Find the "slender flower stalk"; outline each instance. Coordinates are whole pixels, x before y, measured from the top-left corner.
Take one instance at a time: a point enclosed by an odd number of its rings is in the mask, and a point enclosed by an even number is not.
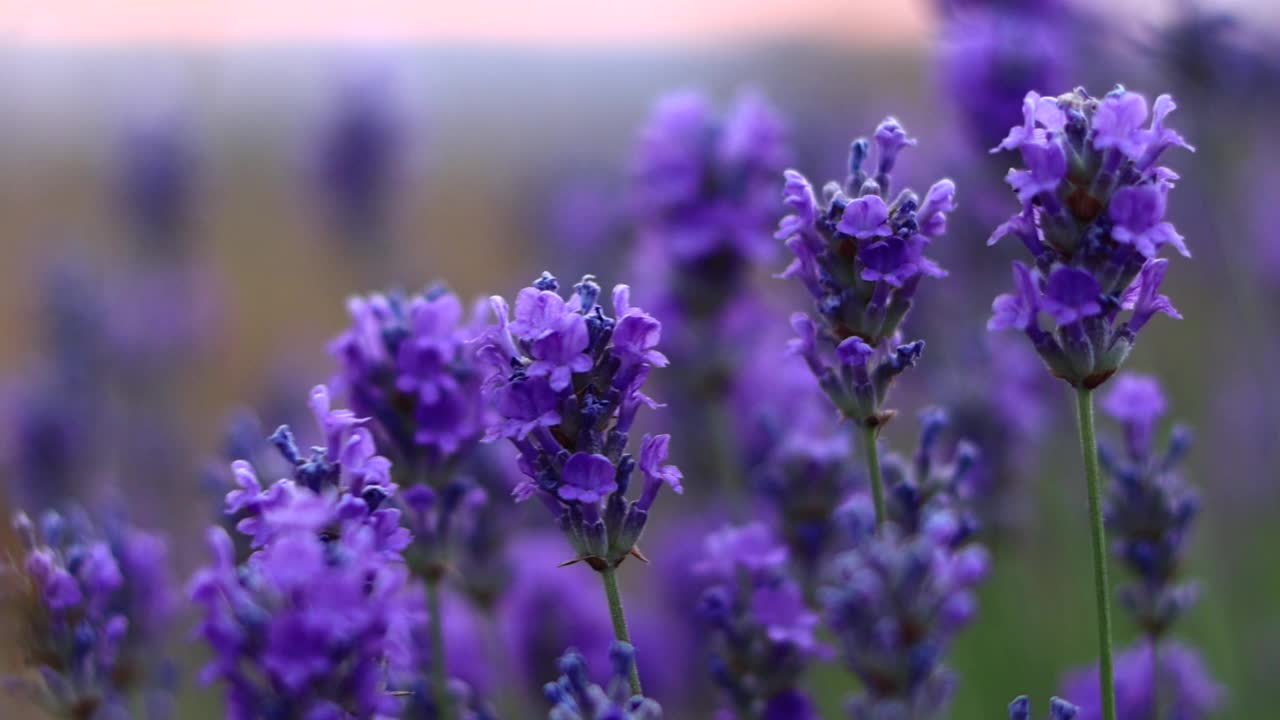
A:
[[[947,179],[936,182],[922,199],[908,188],[891,196],[891,175],[901,150],[916,143],[895,119],[889,117],[878,126],[873,137],[877,158],[873,173],[864,168],[871,151],[872,141],[857,139],[850,149],[850,173],[844,184],[830,182],[824,189],[821,207],[807,178],[792,169],[785,173],[784,201],[794,212],[782,219],[775,237],[784,240],[796,258],[780,276],[798,278],[813,298],[815,313],[792,315],[791,323],[798,337],[790,343],[791,351],[804,358],[817,380],[839,411],[863,433],[868,471],[876,497],[883,494],[875,442],[879,430],[895,413],[884,406],[892,381],[919,358],[925,345],[922,339],[902,344],[899,326],[912,306],[915,293],[923,276],[942,277],[947,273],[923,253],[932,240],[946,232],[946,214],[955,208],[955,184]],[[877,503],[877,526],[884,523],[883,503]]]
[[[485,439],[507,438],[517,450],[519,466],[526,478],[512,490],[517,503],[535,497],[549,510],[577,555],[566,564],[582,562],[601,574],[617,641],[630,642],[615,571],[629,557],[646,560],[638,545],[652,507],[663,485],[682,493],[682,472],[667,462],[670,435],[644,435],[637,457],[627,451],[630,432],[641,405],[659,406],[640,390],[652,368],[667,366],[667,358],[657,350],[663,324],[630,303],[630,288],[621,284],[613,290],[613,318],[597,303],[601,290],[590,275],[582,279],[568,300],[559,294],[559,282],[546,272],[534,284],[518,293],[513,319],[507,302],[497,295],[490,299],[496,321],[478,341],[478,355],[491,369],[483,385],[484,395],[496,410]],[[639,499],[627,500],[632,474],[638,469],[645,479]],[[631,679],[634,691],[640,691],[637,669]]]
[[[1081,387],[1077,391],[1077,408],[1079,435],[1085,468],[1088,496],[1092,561],[1093,565],[1099,646],[1099,672],[1104,720],[1116,719],[1112,638],[1112,622],[1110,602],[1110,584],[1108,576],[1106,538],[1102,510],[1101,487],[1094,422],[1093,391]]]
[[[1169,263],[1158,255],[1166,245],[1190,257],[1182,236],[1164,218],[1168,195],[1178,174],[1157,164],[1166,150],[1176,146],[1192,149],[1164,120],[1177,107],[1169,95],[1157,97],[1148,127],[1149,106],[1144,96],[1118,88],[1099,100],[1080,89],[1053,99],[1029,91],[1023,102],[1024,124],[1014,127],[993,151],[1018,150],[1026,169],[1010,169],[1006,179],[1022,203],[1022,210],[993,233],[989,245],[1009,236],[1019,239],[1034,257],[1034,267],[1014,262],[1015,292],[995,299],[989,329],[1017,329],[1027,335],[1050,371],[1076,390],[1079,433],[1087,484],[1099,638],[1101,706],[1104,720],[1116,719],[1106,541],[1091,392],[1115,374],[1129,354],[1140,330],[1157,313],[1181,317],[1167,296],[1158,293]],[[1041,315],[1048,315],[1056,326],[1048,331],[1041,326]]]
[[[1178,467],[1190,447],[1190,434],[1184,427],[1174,427],[1164,452],[1157,452],[1157,427],[1168,405],[1157,381],[1151,377],[1124,372],[1117,377],[1102,400],[1102,409],[1121,423],[1124,431],[1121,447],[1099,443],[1101,467],[1107,477],[1103,510],[1106,528],[1113,538],[1110,548],[1132,579],[1120,587],[1121,605],[1131,616],[1145,636],[1134,646],[1118,653],[1115,670],[1117,710],[1120,717],[1197,719],[1210,715],[1222,696],[1194,650],[1167,638],[1172,625],[1197,601],[1197,585],[1178,581],[1182,554],[1199,506],[1198,496],[1179,475]],[[1101,717],[1097,707],[1100,689],[1087,670],[1071,674],[1065,687],[1081,702],[1083,720]]]

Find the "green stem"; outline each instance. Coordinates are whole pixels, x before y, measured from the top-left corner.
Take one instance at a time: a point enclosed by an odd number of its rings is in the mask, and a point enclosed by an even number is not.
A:
[[[874,503],[876,528],[877,533],[887,520],[887,514],[884,495],[881,467],[878,454],[877,435],[877,427],[863,427],[863,435],[865,454]]]
[[[430,682],[432,695],[439,717],[443,720],[452,720],[453,711],[448,692],[446,658],[443,630],[443,616],[441,611],[440,592],[441,580],[428,578],[426,582],[429,617],[431,660]]]
[[[1099,653],[1100,657],[1099,671],[1103,716],[1104,720],[1116,720],[1116,711],[1112,649],[1112,624],[1109,599],[1109,585],[1106,554],[1107,548],[1101,504],[1100,477],[1094,423],[1092,390],[1081,388],[1077,390],[1077,407],[1080,441],[1085,466],[1088,494],[1095,590],[1098,620]]]
[[[601,571],[616,641],[631,644],[630,637],[622,601],[617,582],[616,568],[611,568]],[[632,663],[630,678],[630,684],[633,695],[643,695],[638,670],[638,664]]]

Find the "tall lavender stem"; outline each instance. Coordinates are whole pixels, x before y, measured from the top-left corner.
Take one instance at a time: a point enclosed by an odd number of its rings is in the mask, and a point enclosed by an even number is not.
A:
[[[1081,448],[1085,466],[1088,494],[1096,602],[1097,606],[1100,662],[1099,673],[1103,714],[1104,720],[1116,720],[1116,709],[1112,652],[1112,624],[1109,597],[1109,585],[1106,554],[1107,549],[1100,494],[1100,478],[1094,422],[1093,396],[1091,390],[1082,387],[1077,389],[1077,410]]]
[[[887,514],[884,495],[882,475],[877,443],[878,427],[863,427],[863,433],[865,456],[872,493],[875,513],[875,525],[878,533],[885,522]]]
[[[431,657],[430,678],[431,691],[437,709],[438,717],[442,720],[453,720],[453,710],[448,693],[446,655],[443,632],[443,617],[440,599],[440,578],[426,580],[426,585],[429,617],[429,632]]]
[[[605,590],[615,637],[618,642],[631,644],[630,636],[622,600],[616,579],[616,569],[612,567],[600,572]],[[633,695],[643,695],[637,664],[632,662],[630,669],[629,683]]]

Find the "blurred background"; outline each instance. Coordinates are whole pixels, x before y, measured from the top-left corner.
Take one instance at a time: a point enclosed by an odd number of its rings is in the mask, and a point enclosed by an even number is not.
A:
[[[251,410],[268,429],[302,414],[307,389],[335,373],[326,345],[347,323],[345,299],[353,293],[445,283],[463,297],[512,294],[546,268],[569,280],[585,272],[639,287],[654,260],[637,251],[628,188],[638,134],[656,100],[672,90],[700,90],[723,109],[742,91],[758,91],[786,122],[791,164],[817,181],[844,176],[848,143],[892,113],[920,143],[905,154],[898,177],[921,190],[941,175],[956,179],[961,207],[933,252],[953,276],[928,285],[906,327],[931,348],[895,396],[903,418],[886,432],[889,443],[909,452],[920,408],[998,394],[1014,379],[971,351],[985,345],[989,300],[1007,287],[1012,247],[986,248],[986,237],[1017,205],[1002,181],[1010,159],[986,154],[1020,117],[1020,99],[1028,88],[1054,94],[1082,84],[1099,96],[1118,83],[1149,96],[1170,91],[1180,106],[1170,121],[1198,150],[1169,161],[1183,176],[1169,210],[1195,258],[1172,260],[1168,291],[1187,319],[1152,323],[1128,366],[1163,379],[1174,416],[1196,434],[1187,474],[1204,496],[1187,571],[1202,583],[1202,600],[1180,629],[1227,691],[1222,717],[1269,718],[1280,703],[1280,570],[1271,551],[1280,541],[1280,376],[1280,130],[1280,15],[1272,2],[860,1],[594,3],[487,3],[483,11],[441,3],[190,3],[0,3],[0,455],[4,509],[123,503],[135,523],[169,533],[175,577],[185,578],[205,556],[200,531],[217,513],[208,478],[225,468],[229,422]],[[1017,421],[1021,448],[993,526],[994,578],[982,589],[980,621],[963,635],[951,658],[961,678],[952,718],[998,717],[1013,694],[1050,695],[1063,672],[1094,659],[1083,491],[1067,387],[1044,382],[1038,414]],[[217,692],[194,681],[200,658],[179,624],[180,718],[219,717]],[[755,270],[757,291],[779,302],[772,326],[806,303],[769,276],[786,265],[781,253]],[[834,666],[811,679],[828,717],[834,717],[852,681]],[[655,567],[626,566],[623,585],[652,588],[665,558],[652,552]],[[705,497],[688,506],[688,524],[713,524],[717,500]],[[679,464],[699,468],[698,442],[672,444]],[[704,715],[661,698],[676,719]],[[679,403],[656,423],[682,424]],[[680,519],[650,533],[679,532]],[[517,520],[538,526],[532,507]]]

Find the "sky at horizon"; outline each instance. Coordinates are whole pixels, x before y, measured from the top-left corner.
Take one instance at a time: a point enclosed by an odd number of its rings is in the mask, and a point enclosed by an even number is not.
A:
[[[748,38],[802,37],[816,41],[877,47],[928,42],[933,24],[934,0],[647,0],[642,3],[622,4],[591,0],[491,0],[478,4],[423,0],[280,0],[272,3],[255,0],[0,0],[0,42],[12,48],[27,46],[78,46],[136,44],[216,46],[329,43],[372,44],[409,42],[595,46],[623,43],[638,45],[701,45]],[[1084,0],[1076,4],[1106,8],[1110,17],[1120,12],[1136,23],[1153,22],[1184,5],[1176,0]],[[1280,6],[1273,0],[1215,0],[1199,4],[1240,14],[1251,25],[1272,25],[1280,18]]]

